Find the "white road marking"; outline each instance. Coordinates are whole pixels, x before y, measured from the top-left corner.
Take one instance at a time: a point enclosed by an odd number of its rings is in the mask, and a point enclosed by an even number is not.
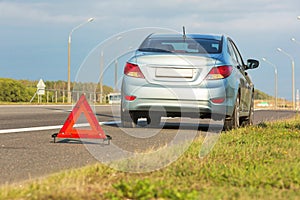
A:
[[[50,126],[32,127],[24,128],[10,129],[6,129],[0,130],[0,134],[9,133],[27,132],[32,131],[39,131],[48,130],[61,129],[63,125],[56,125],[54,126]],[[100,125],[110,125],[119,124],[122,122],[120,121],[109,121],[107,122],[99,122]],[[86,127],[90,125],[87,123],[83,123],[81,124],[75,124],[74,127]],[[255,109],[255,111],[261,110],[259,109]],[[146,119],[142,119],[142,121],[146,121]]]
[[[24,128],[10,129],[6,129],[0,130],[0,134],[9,133],[30,132],[28,131],[39,131],[48,130],[61,129],[63,125],[56,125],[54,126],[50,126],[32,127]],[[99,122],[100,125],[112,125],[122,123],[119,121],[111,121],[107,122]],[[84,123],[80,124],[75,124],[74,127],[88,127],[89,125],[89,123]]]
[[[27,108],[34,107],[36,108],[37,107],[41,108],[46,107],[69,107],[73,108],[71,107],[75,106],[75,104],[73,105],[59,105],[61,104],[54,105],[50,105],[42,104],[40,105],[0,105],[0,108],[15,107],[23,107]],[[112,107],[112,105],[92,105],[91,103],[91,107]]]

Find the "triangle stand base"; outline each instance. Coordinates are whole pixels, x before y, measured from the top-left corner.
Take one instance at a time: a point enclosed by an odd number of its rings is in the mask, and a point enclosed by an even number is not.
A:
[[[107,144],[110,145],[110,140],[111,142],[112,138],[110,135],[106,135],[106,138],[103,139],[103,143],[107,141]],[[56,143],[56,139],[58,135],[58,133],[54,133],[54,135],[53,133],[51,137],[53,138],[53,143]]]

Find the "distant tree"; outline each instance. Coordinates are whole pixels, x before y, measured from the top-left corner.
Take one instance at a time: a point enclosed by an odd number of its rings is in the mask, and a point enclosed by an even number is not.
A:
[[[257,100],[269,99],[273,98],[275,98],[259,90],[255,90],[254,95],[254,99]]]
[[[0,78],[0,102],[29,102],[36,92],[37,88],[38,81],[36,80],[33,81],[29,80],[17,80],[6,78]],[[67,81],[57,80],[59,81],[45,81],[46,89],[49,98],[49,102],[54,102],[53,99],[57,94],[58,101],[61,102],[63,97],[66,97],[67,93]],[[71,82],[71,91],[77,91],[81,93],[95,93],[100,94],[100,88],[99,83],[83,83]],[[112,87],[107,86],[103,85],[103,96],[105,96],[113,91]],[[47,95],[42,95],[42,102],[46,102]],[[36,97],[32,102],[38,101]]]
[[[113,92],[113,88],[105,85],[103,87],[103,91],[104,95],[108,95],[108,94]]]
[[[0,101],[5,102],[24,102],[29,101],[31,97],[34,93],[32,90],[28,90],[22,83],[22,82],[11,79],[1,78],[0,81]]]

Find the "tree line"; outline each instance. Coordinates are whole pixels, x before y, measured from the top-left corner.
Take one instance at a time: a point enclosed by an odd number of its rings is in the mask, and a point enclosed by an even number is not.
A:
[[[18,80],[7,78],[0,78],[0,102],[29,102],[34,96],[37,90],[38,79],[34,81],[30,80]],[[46,88],[46,94],[42,96],[44,102],[54,102],[53,97],[57,98],[58,96],[58,101],[61,102],[61,100],[67,96],[67,81],[57,80],[59,81],[45,81]],[[71,91],[75,91],[79,93],[92,93],[99,94],[100,92],[100,83],[79,83],[71,82]],[[112,87],[104,85],[103,88],[103,96],[105,96],[113,91]],[[37,103],[37,98],[32,100]]]

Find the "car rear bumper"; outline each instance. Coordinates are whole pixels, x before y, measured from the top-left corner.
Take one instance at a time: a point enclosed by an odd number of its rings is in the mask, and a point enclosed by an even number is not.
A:
[[[230,116],[233,111],[235,99],[235,94],[233,88],[228,83],[228,81],[224,81],[214,82],[213,84],[205,82],[201,86],[195,87],[177,87],[148,84],[144,84],[141,88],[140,83],[126,85],[129,81],[127,80],[125,84],[123,81],[122,98],[122,112],[126,111],[135,112],[140,114],[148,112],[160,112],[162,115],[174,117],[181,116],[193,116],[203,118],[219,118],[219,116]],[[220,103],[215,103],[211,100],[224,98],[224,101]],[[125,98],[126,94],[128,96],[135,96],[134,100],[130,101]]]
[[[208,101],[203,101],[169,100],[165,100],[141,99],[137,99],[133,102],[135,103],[126,101],[122,104],[123,112],[127,110],[131,112],[141,113],[145,112],[155,112],[159,113],[163,116],[174,117],[179,117],[183,116],[190,117],[195,117],[206,118],[211,117],[215,114],[217,116],[222,116],[226,115],[226,105],[213,105]]]

